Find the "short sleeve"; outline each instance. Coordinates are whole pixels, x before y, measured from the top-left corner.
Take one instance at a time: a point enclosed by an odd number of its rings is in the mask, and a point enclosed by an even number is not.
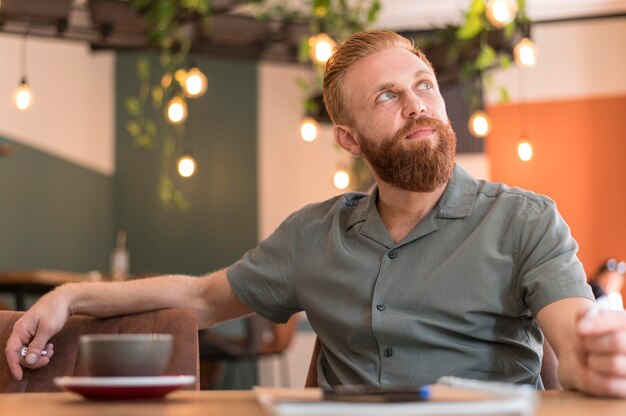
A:
[[[274,322],[282,323],[287,321],[292,314],[301,311],[296,294],[296,274],[298,263],[300,240],[298,223],[299,213],[297,212],[289,217],[266,239],[255,248],[247,252],[242,258],[227,269],[227,276],[232,289],[245,304],[260,315]]]
[[[581,297],[593,300],[593,296],[590,288],[586,281],[585,273],[581,263],[577,256],[578,245],[571,235],[569,228],[557,210],[554,202],[546,197],[539,199],[527,198],[527,205],[516,230],[518,246],[518,280],[521,292],[521,297],[535,316],[544,307],[558,300],[574,297]]]

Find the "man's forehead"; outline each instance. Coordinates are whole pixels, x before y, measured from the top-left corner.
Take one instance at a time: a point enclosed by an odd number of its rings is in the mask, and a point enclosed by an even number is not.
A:
[[[346,73],[344,83],[345,91],[350,95],[357,92],[363,92],[379,85],[396,83],[402,77],[413,78],[421,74],[426,74],[430,75],[434,78],[432,70],[421,58],[409,50],[402,48],[390,48],[367,56],[358,60],[350,66]]]
[[[347,77],[360,75],[362,73],[373,76],[379,74],[383,75],[388,74],[392,74],[394,69],[398,70],[403,69],[413,73],[420,71],[425,71],[433,75],[430,67],[418,56],[414,53],[404,48],[390,48],[375,53],[359,59],[351,65],[347,72]]]

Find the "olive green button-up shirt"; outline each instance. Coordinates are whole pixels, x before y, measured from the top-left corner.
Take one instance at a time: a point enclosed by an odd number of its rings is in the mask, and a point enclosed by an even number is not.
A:
[[[437,206],[399,243],[394,242],[380,219],[376,206],[377,191],[370,195],[351,193],[304,207],[285,220],[273,234],[228,269],[227,274],[232,288],[246,305],[268,319],[284,323],[292,313],[304,310],[322,345],[318,365],[319,385],[358,384],[386,387],[394,385],[420,385],[434,382],[443,375],[531,384],[541,389],[540,370],[543,338],[534,316],[548,304],[567,297],[593,298],[577,255],[577,245],[551,199],[527,191],[475,179],[457,166]]]

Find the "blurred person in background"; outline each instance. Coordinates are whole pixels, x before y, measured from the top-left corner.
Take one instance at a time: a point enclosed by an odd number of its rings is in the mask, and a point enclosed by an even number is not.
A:
[[[596,299],[601,296],[607,296],[609,300],[611,310],[622,310],[624,309],[621,291],[622,291],[624,280],[624,274],[626,271],[626,262],[611,258],[602,263],[594,275],[588,280]]]

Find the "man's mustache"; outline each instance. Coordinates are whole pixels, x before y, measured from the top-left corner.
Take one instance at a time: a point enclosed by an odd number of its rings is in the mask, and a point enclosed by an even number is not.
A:
[[[444,123],[436,119],[423,116],[415,119],[411,119],[403,128],[402,127],[396,135],[397,138],[403,138],[413,132],[420,129],[427,128],[431,128],[438,132],[445,127]]]

